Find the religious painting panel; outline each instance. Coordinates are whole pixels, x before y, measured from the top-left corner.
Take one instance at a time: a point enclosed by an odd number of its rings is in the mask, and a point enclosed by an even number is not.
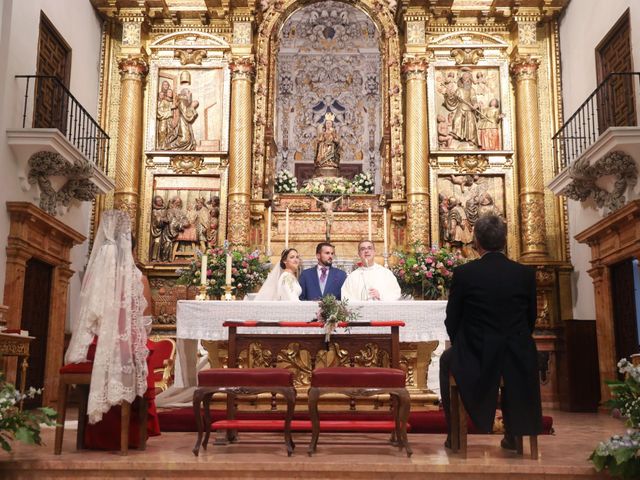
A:
[[[300,164],[313,169],[313,176],[339,176],[342,164],[358,164],[361,171],[371,172],[376,181],[376,186],[380,186],[380,147],[382,139],[381,58],[379,45],[380,35],[374,22],[360,9],[342,2],[328,1],[308,5],[296,11],[283,25],[277,54],[275,120],[275,158],[274,173],[283,170],[298,173]]]
[[[438,208],[438,243],[456,250],[460,250],[465,257],[472,257],[476,256],[473,246],[473,229],[476,220],[483,214],[492,213],[505,217],[505,190],[504,179],[503,175],[463,174],[451,174],[437,176]]]
[[[184,152],[192,154],[222,154],[228,152],[229,107],[230,97],[230,75],[224,53],[230,47],[221,38],[199,32],[183,32],[162,37],[151,45],[147,92],[147,122],[145,150],[150,155]]]
[[[168,263],[189,261],[195,254],[197,250],[204,251],[207,247],[219,244],[221,177],[212,175],[183,176],[169,175],[156,175],[153,180],[152,199],[150,203],[149,258],[150,262]]]

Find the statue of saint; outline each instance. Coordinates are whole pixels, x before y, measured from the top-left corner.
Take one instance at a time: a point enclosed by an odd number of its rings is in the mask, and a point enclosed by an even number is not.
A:
[[[444,95],[444,107],[448,110],[453,113],[451,124],[451,133],[454,139],[458,140],[463,148],[479,148],[480,146],[478,135],[477,120],[477,114],[480,112],[473,84],[473,78],[471,72],[465,70],[458,80],[456,92],[446,92]]]
[[[315,141],[316,147],[316,154],[314,162],[315,168],[314,173],[314,177],[338,176],[338,168],[340,160],[339,155],[339,140],[338,133],[334,126],[334,115],[328,112],[325,116],[325,122]]]
[[[157,148],[160,150],[166,150],[170,148],[169,141],[173,133],[174,109],[174,103],[173,92],[168,81],[164,80],[161,85],[161,89],[158,94],[157,113],[157,131],[156,135],[157,139]]]

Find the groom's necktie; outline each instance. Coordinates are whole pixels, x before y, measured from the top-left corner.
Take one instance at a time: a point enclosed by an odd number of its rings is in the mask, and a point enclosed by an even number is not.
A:
[[[321,267],[320,284],[321,293],[324,294],[325,287],[327,278],[327,274],[328,268],[326,267]]]

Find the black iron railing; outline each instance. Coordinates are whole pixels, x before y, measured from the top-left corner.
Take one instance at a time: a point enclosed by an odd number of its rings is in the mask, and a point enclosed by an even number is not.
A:
[[[611,73],[605,79],[558,131],[553,137],[554,148],[556,153],[558,172],[569,165],[583,154],[609,127],[632,126],[637,126],[637,112],[636,108],[640,83],[640,72],[629,72],[627,73]],[[569,89],[571,85],[565,85],[564,89]]]
[[[15,78],[26,79],[22,128],[57,128],[85,157],[99,168],[106,174],[108,170],[109,146],[110,137],[106,133],[57,77],[40,75],[19,75]]]

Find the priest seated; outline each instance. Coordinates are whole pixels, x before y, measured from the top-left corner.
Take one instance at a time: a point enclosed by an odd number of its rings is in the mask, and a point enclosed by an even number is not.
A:
[[[342,287],[341,294],[342,298],[351,301],[365,301],[372,300],[393,301],[401,299],[401,290],[397,280],[393,273],[388,269],[376,263],[375,262],[375,247],[373,242],[369,240],[361,240],[358,245],[358,255],[363,265],[358,268],[349,274]]]

